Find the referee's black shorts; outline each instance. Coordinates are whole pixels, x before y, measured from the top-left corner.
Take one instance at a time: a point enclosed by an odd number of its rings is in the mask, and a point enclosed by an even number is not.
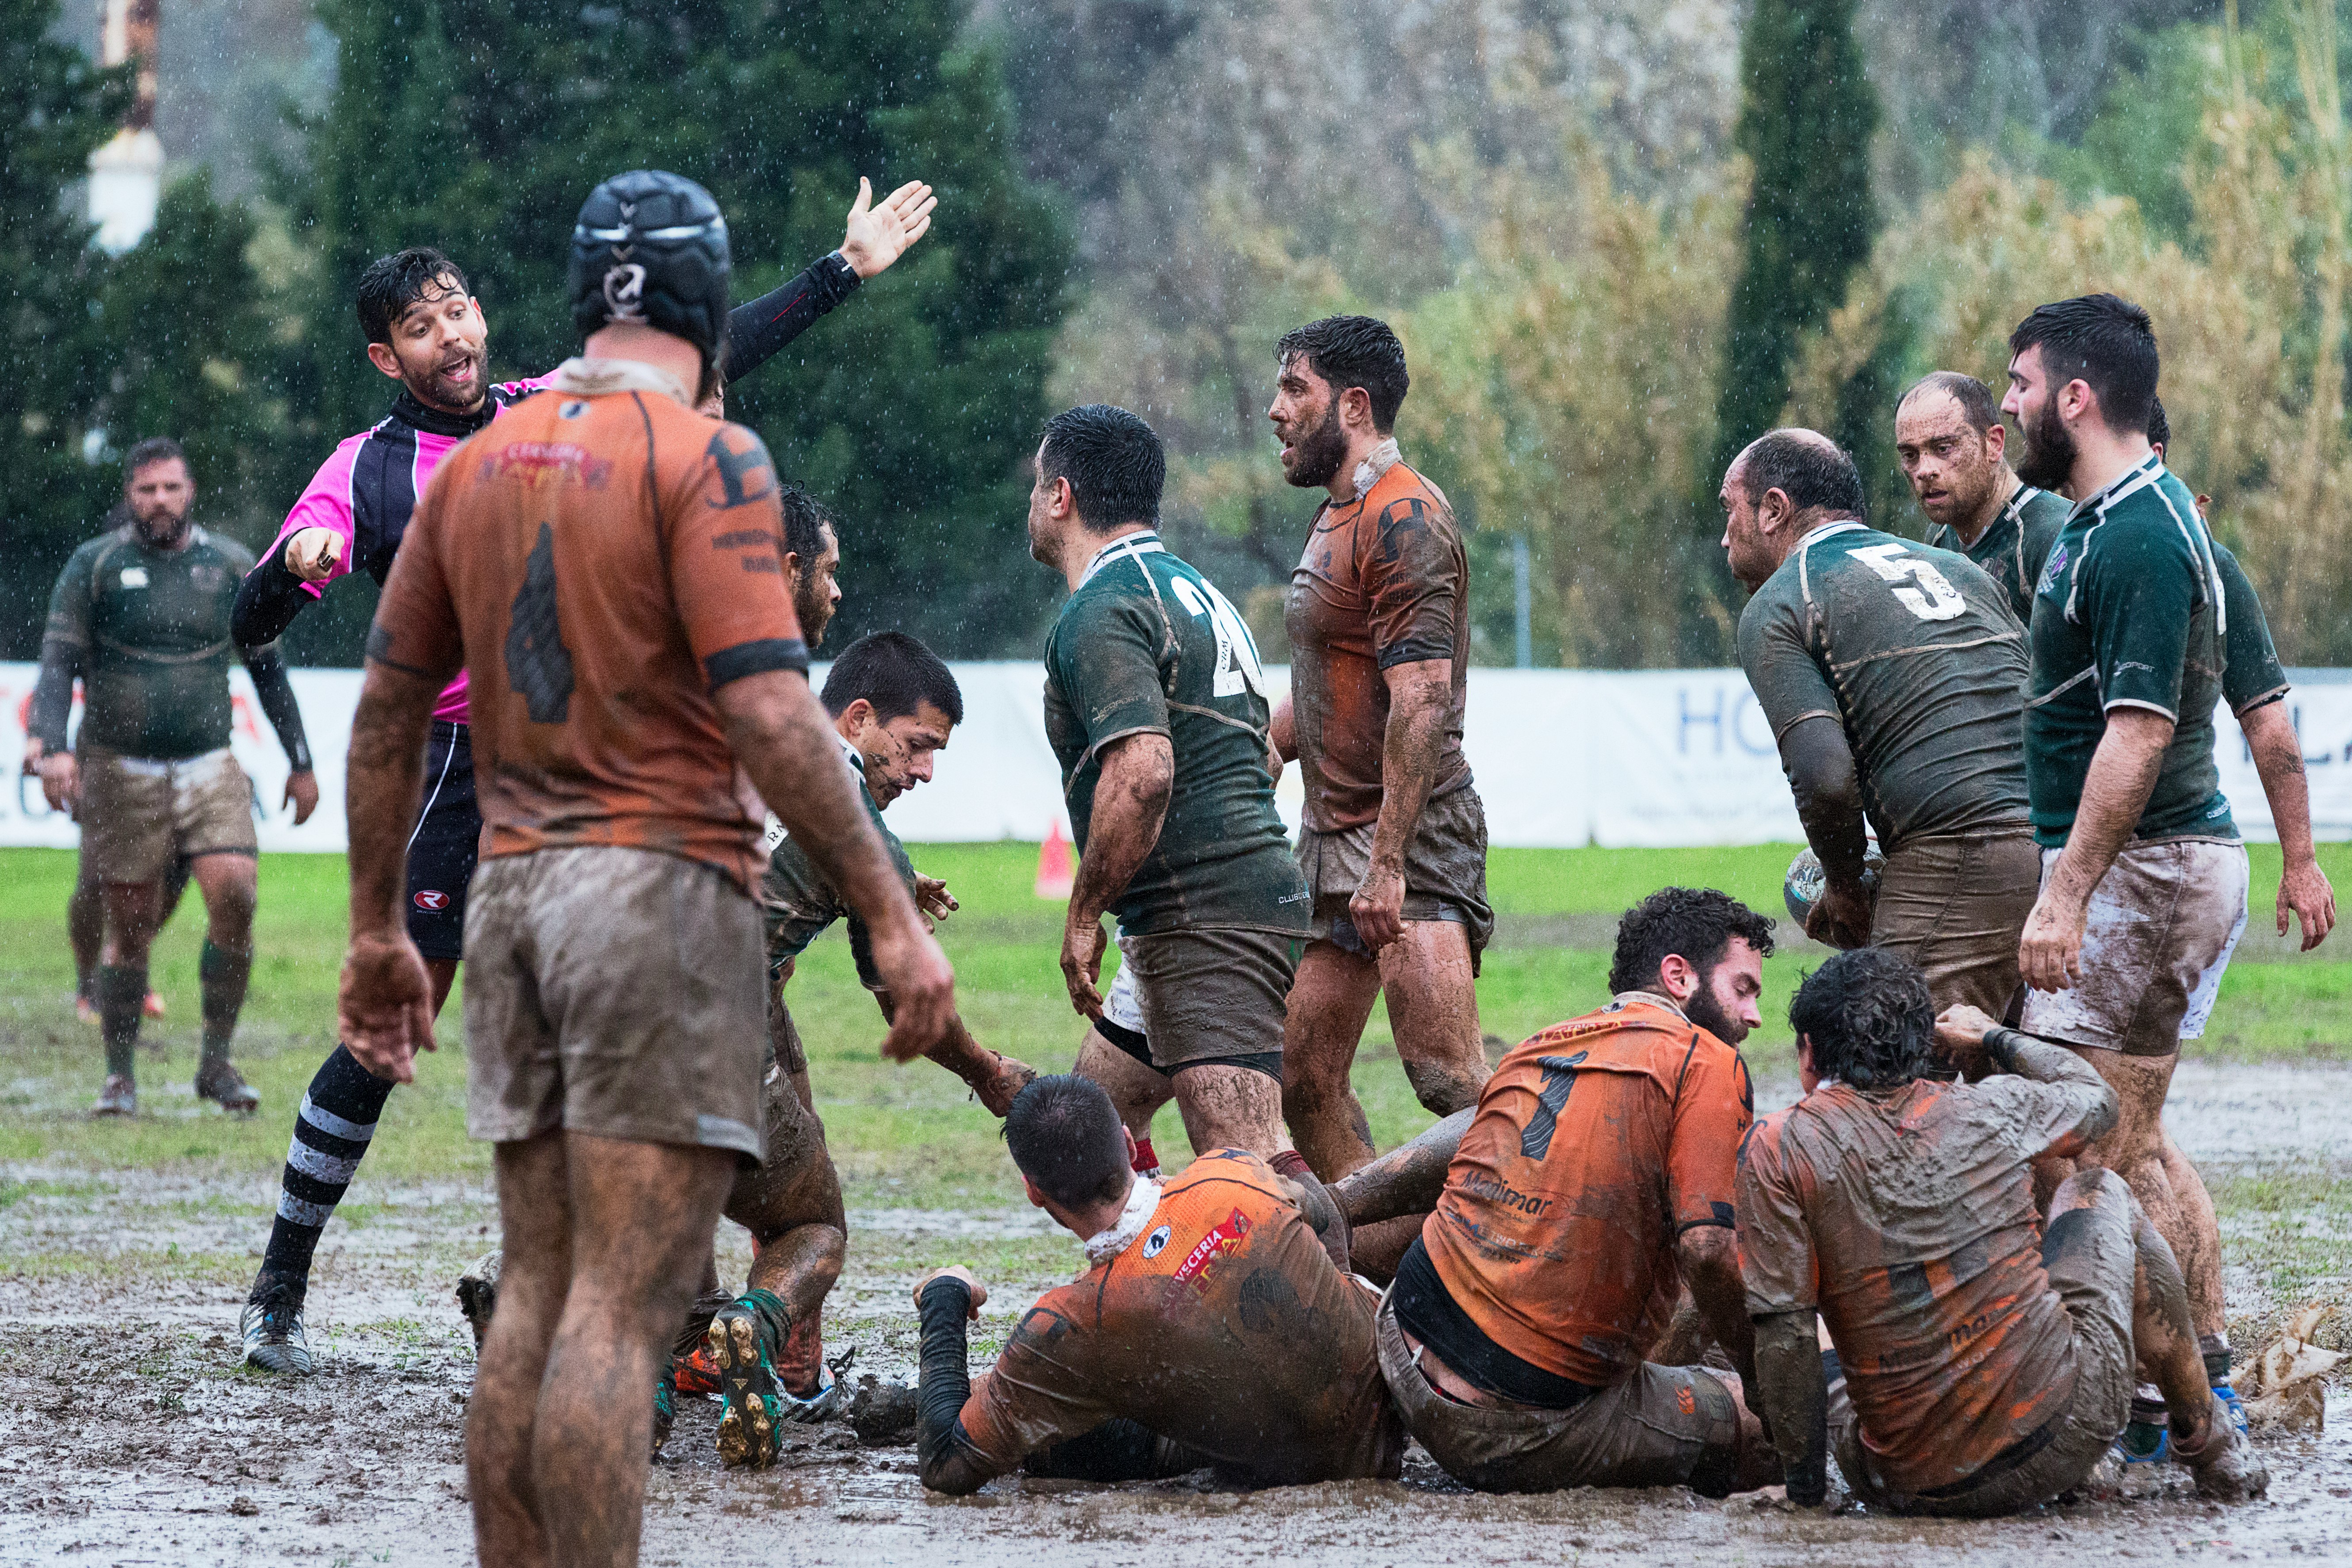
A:
[[[435,720],[427,744],[423,809],[407,849],[407,924],[410,935],[426,960],[461,960],[466,895],[477,865],[482,824],[477,805],[468,730],[465,723]]]

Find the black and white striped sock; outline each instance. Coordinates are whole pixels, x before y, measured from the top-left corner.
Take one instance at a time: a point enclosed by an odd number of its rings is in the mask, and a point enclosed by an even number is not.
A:
[[[257,1300],[271,1287],[290,1284],[298,1295],[306,1288],[313,1254],[322,1230],[347,1189],[373,1138],[383,1103],[394,1085],[367,1072],[341,1045],[318,1071],[302,1100],[284,1169],[277,1215],[252,1297]]]

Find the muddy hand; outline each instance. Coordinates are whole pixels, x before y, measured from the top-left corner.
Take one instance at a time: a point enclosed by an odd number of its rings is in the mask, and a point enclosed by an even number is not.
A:
[[[1401,868],[1390,868],[1373,865],[1349,902],[1349,917],[1364,947],[1376,953],[1402,937],[1402,908],[1404,898],[1404,878]]]
[[[1059,962],[1075,1011],[1092,1020],[1102,1016],[1103,1002],[1097,985],[1108,939],[1098,918],[1080,920],[1075,912],[1066,923]]]
[[[971,1086],[983,1106],[993,1116],[1003,1120],[1008,1113],[1013,1100],[1019,1091],[1038,1075],[1035,1069],[1016,1058],[998,1053],[991,1053],[994,1058],[992,1072]]]
[[[2277,932],[2283,937],[2288,931],[2290,912],[2300,919],[2303,936],[2300,951],[2310,952],[2323,942],[2336,922],[2336,904],[2332,886],[2315,860],[2284,868],[2276,902]]]
[[[289,775],[281,805],[292,805],[294,812],[294,825],[299,826],[308,821],[316,809],[321,795],[314,771],[306,769]]]
[[[436,1049],[433,1033],[430,982],[418,949],[404,929],[388,935],[354,932],[342,966],[338,1002],[339,1038],[362,1067],[378,1078],[404,1084],[414,1080],[413,1060],[417,1051]]]
[[[943,921],[961,909],[960,902],[955,899],[943,880],[924,876],[918,871],[915,878],[915,893],[919,909],[931,921]]]
[[[976,1322],[988,1298],[987,1287],[968,1269],[961,1266],[948,1266],[934,1269],[923,1276],[914,1286],[913,1296],[919,1309],[924,1289],[935,1279],[945,1278],[955,1279],[964,1283],[971,1296],[968,1317]]]
[[[2022,932],[2020,950],[2020,973],[2028,984],[2045,993],[2060,993],[2079,984],[2082,974],[2081,954],[2085,923],[2085,911],[2054,905],[2046,891],[2034,906]]]
[[[1980,1066],[1984,1054],[1983,1040],[1991,1030],[2000,1026],[1999,1022],[1973,1005],[1958,1004],[1947,1008],[1936,1020],[1935,1043],[1938,1054],[1950,1065],[1969,1071]]]
[[[1858,889],[1843,889],[1834,884],[1824,887],[1822,896],[1808,915],[1805,932],[1811,940],[1843,950],[1852,950],[1868,945],[1873,911],[1869,897]]]

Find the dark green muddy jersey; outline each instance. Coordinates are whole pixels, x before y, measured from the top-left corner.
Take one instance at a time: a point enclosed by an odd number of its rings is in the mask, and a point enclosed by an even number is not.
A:
[[[1738,625],[1741,662],[1779,742],[1805,720],[1826,717],[1841,722],[1856,762],[1868,819],[1889,852],[1911,837],[2022,828],[2026,818],[2026,778],[2021,752],[2021,702],[2027,665],[2022,628],[2010,613],[2000,585],[1964,557],[1845,521],[1813,529],[1751,599]]]
[[[2050,548],[2063,527],[2071,508],[2063,497],[2022,483],[1972,546],[1961,546],[1956,531],[1946,525],[1932,525],[1926,540],[1931,547],[1962,553],[1995,581],[2021,626],[2030,622],[2032,597]]]
[[[76,742],[140,758],[181,759],[225,748],[230,742],[233,718],[228,672],[239,656],[230,635],[230,613],[237,587],[255,559],[237,542],[193,526],[187,545],[174,552],[151,549],[129,523],[83,544],[71,557],[54,587],[44,634],[44,665],[64,671],[68,692],[74,673],[85,683],[85,713]],[[58,735],[43,737],[50,744],[62,744],[62,710],[56,713]]]
[[[2269,632],[2259,597],[2239,562],[2228,549],[2212,541],[2211,547],[2222,585],[2226,621],[2226,666],[2222,679],[2223,696],[2233,714],[2242,716],[2255,709],[2283,699],[2291,688]]]
[[[1170,735],[1175,761],[1172,793],[1159,839],[1110,910],[1130,936],[1205,927],[1239,927],[1304,934],[1310,912],[1305,884],[1276,811],[1268,759],[1269,707],[1255,644],[1237,612],[1208,581],[1147,532],[1127,535],[1103,547],[1047,637],[1045,707],[1046,734],[1060,763],[1074,837],[1083,856],[1104,745],[1137,732]]]
[[[2238,837],[2215,765],[2213,715],[2222,693],[2226,646],[2226,595],[2213,546],[2188,488],[2152,455],[2074,509],[2049,556],[2038,585],[2031,626],[2031,679],[2025,714],[2026,759],[2036,835],[2044,845],[2063,845],[2074,819],[2087,772],[2111,709],[2128,705],[2163,713],[2176,727],[2136,829],[2137,837]]]
[[[873,991],[884,988],[875,967],[868,931],[829,877],[819,868],[797,842],[772,826],[770,859],[761,885],[761,901],[766,928],[768,962],[772,970],[793,960],[835,921],[847,920],[853,954],[861,983]],[[901,842],[887,826],[866,781],[862,763],[854,749],[845,744],[847,764],[856,783],[860,801],[910,897],[915,892],[915,873]]]

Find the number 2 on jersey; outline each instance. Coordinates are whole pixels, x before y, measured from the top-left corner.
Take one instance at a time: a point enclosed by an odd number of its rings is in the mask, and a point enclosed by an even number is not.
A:
[[[1886,582],[1898,585],[1892,590],[1895,597],[1917,618],[1926,621],[1949,620],[1961,615],[1966,607],[1964,599],[1932,563],[1906,554],[1906,547],[1897,542],[1853,550],[1851,557],[1864,563]]]
[[[1264,684],[1259,658],[1250,633],[1234,607],[1213,584],[1177,575],[1172,580],[1173,592],[1193,615],[1208,619],[1217,644],[1217,663],[1212,692],[1218,697],[1237,695],[1245,689],[1263,697]]]

